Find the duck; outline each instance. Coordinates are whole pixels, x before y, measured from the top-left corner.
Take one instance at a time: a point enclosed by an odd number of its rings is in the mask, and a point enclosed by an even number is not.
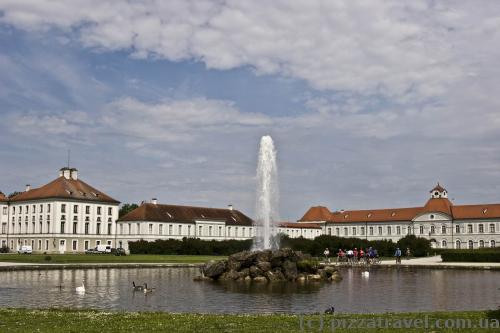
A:
[[[132,282],[133,288],[133,290],[136,291],[143,291],[144,289],[145,288],[141,285],[137,285],[136,286],[135,281]]]
[[[85,287],[83,279],[82,282],[81,286],[76,287],[76,292],[81,294],[85,293]]]
[[[362,274],[363,277],[369,277],[370,272],[368,271],[363,271]]]
[[[144,294],[150,293],[154,291],[153,290],[156,288],[149,288],[147,287],[147,283],[144,283],[144,287],[143,290]]]
[[[334,314],[335,309],[334,308],[333,306],[329,308],[324,311],[325,314]]]

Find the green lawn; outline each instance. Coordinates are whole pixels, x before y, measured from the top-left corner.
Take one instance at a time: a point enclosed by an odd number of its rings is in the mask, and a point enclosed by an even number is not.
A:
[[[38,263],[123,263],[202,263],[211,260],[222,259],[226,257],[214,256],[190,255],[139,255],[117,256],[106,254],[84,255],[86,254],[52,254],[48,255],[38,254],[33,254],[29,255],[23,254],[0,254],[0,262]]]
[[[46,310],[4,309],[0,308],[0,332],[49,332],[53,333],[82,332],[199,332],[278,333],[283,332],[289,333],[298,332],[498,332],[499,311],[451,312],[418,313],[378,314],[323,316],[324,324],[323,329],[319,328],[319,316],[306,316],[301,327],[299,316],[295,315],[218,315],[155,313],[108,312],[90,310]],[[425,325],[426,316],[430,325],[434,325],[437,319],[441,320],[440,325],[444,326],[447,319],[448,325],[455,325],[454,328],[440,329],[431,326],[418,328],[371,328],[371,323],[375,323],[380,320],[391,320],[392,325],[406,321],[406,325],[411,325],[419,320]],[[475,326],[487,322],[489,329],[479,328],[457,329],[456,326],[468,321]],[[342,328],[337,327],[333,330],[331,326],[332,320],[335,320],[334,325],[345,325],[340,321],[345,320],[346,325],[359,325],[355,328]],[[308,321],[315,322],[308,329]]]

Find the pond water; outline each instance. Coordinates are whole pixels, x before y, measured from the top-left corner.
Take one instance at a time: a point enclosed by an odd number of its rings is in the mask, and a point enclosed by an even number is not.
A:
[[[500,304],[500,271],[420,269],[410,268],[389,269],[385,268],[372,269],[369,278],[362,277],[359,269],[346,268],[341,271],[344,278],[340,283],[312,283],[303,285],[288,283],[263,285],[236,283],[193,282],[193,278],[200,273],[196,268],[124,268],[112,269],[53,270],[0,272],[0,307],[51,307],[94,308],[108,310],[153,311],[209,313],[299,313],[322,312],[330,306],[335,306],[336,312],[346,312],[350,313],[454,310],[496,309]],[[132,291],[132,281],[141,284],[145,282],[156,289],[152,294]],[[85,279],[86,293],[79,296],[74,290],[79,284]]]

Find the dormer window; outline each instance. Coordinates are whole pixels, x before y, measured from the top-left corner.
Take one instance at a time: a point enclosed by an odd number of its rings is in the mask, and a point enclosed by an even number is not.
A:
[[[397,214],[394,212],[392,212],[391,215],[393,217]]]
[[[430,216],[430,219],[434,219],[435,217],[432,213]]]
[[[368,213],[367,217],[369,218],[373,215],[371,213]]]
[[[486,208],[484,209],[483,209],[482,213],[485,214],[487,213],[488,209]]]

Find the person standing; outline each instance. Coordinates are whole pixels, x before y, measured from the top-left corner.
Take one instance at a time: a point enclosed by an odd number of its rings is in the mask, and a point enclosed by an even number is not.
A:
[[[400,251],[399,246],[396,250],[395,254],[396,260],[396,264],[401,264],[401,249]]]
[[[406,259],[409,260],[411,255],[411,252],[409,246],[406,250]]]
[[[330,262],[330,260],[329,256],[330,252],[328,248],[327,247],[324,251],[325,260],[329,262]]]

